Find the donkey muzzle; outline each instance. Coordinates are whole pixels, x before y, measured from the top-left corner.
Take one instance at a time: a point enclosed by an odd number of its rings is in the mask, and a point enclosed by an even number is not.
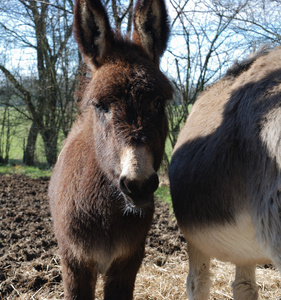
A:
[[[119,185],[120,189],[131,201],[136,206],[142,206],[146,204],[147,202],[151,201],[151,195],[157,190],[159,183],[159,181],[158,174],[154,173],[150,176],[142,180],[138,179],[132,179],[128,178],[125,176],[120,176]]]
[[[137,148],[127,148],[123,151],[123,155],[121,159],[122,172],[119,178],[119,187],[122,192],[129,201],[133,204],[138,207],[145,206],[149,202],[153,201],[153,194],[157,189],[159,184],[159,180],[158,176],[153,168],[153,159],[151,153],[147,149],[143,147]]]

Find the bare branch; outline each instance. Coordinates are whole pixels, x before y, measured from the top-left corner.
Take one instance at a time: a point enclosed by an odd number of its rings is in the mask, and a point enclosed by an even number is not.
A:
[[[34,106],[31,100],[31,95],[29,91],[25,89],[25,88],[13,75],[13,74],[2,65],[0,65],[0,70],[3,72],[6,77],[14,86],[23,96],[23,99],[27,106],[30,112],[34,119],[38,119],[38,115]]]

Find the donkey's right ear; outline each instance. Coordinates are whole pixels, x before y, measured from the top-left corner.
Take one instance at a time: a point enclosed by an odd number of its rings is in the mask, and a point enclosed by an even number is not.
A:
[[[106,12],[100,0],[76,0],[75,12],[74,17],[74,35],[77,42],[79,46],[80,51],[83,55],[85,62],[92,68],[97,68],[103,64],[105,57],[110,51],[111,45],[112,45],[113,33],[109,23],[109,20]]]

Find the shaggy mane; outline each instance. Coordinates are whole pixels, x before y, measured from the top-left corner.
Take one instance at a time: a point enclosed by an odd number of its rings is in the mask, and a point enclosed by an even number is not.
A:
[[[257,50],[259,51],[253,52],[253,53],[249,55],[249,57],[245,59],[240,62],[238,60],[234,62],[233,66],[228,69],[225,76],[226,77],[228,76],[236,78],[237,77],[242,73],[248,70],[255,61],[259,58],[269,53],[272,49],[269,45],[263,45]]]

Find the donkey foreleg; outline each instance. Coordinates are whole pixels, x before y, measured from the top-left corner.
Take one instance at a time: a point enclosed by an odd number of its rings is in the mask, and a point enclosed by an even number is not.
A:
[[[187,295],[190,300],[207,300],[209,297],[211,283],[210,276],[210,270],[209,272],[210,264],[210,258],[204,255],[200,250],[195,247],[190,243],[188,243],[189,265],[189,273],[187,279]]]
[[[141,264],[144,254],[143,246],[142,248],[129,258],[122,260],[116,260],[107,272],[105,279],[104,296],[104,300],[133,300],[133,293],[136,275]]]
[[[97,277],[97,273],[94,268],[94,266],[91,267],[82,263],[77,261],[74,257],[70,257],[62,256],[61,262],[62,268],[62,273],[64,288],[64,300],[93,300],[95,296],[95,288]]]
[[[236,273],[235,280],[233,283],[233,295],[235,300],[254,300],[258,299],[258,289],[255,278],[255,271],[256,267],[255,265],[252,265],[248,266],[236,266]]]

